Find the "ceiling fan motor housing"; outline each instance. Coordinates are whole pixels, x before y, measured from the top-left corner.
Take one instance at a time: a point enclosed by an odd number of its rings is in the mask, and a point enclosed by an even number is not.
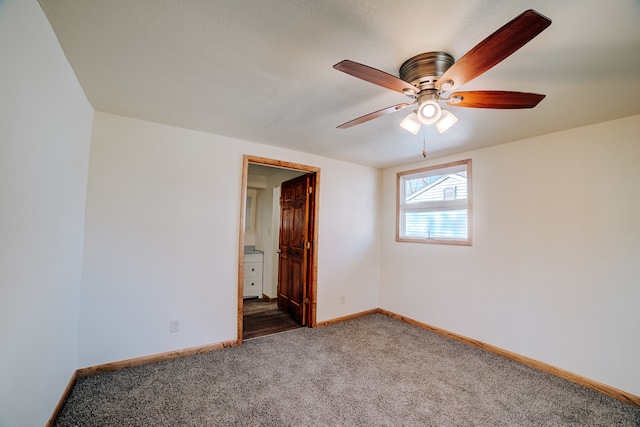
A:
[[[400,68],[399,75],[401,79],[417,87],[420,91],[427,90],[435,90],[435,84],[439,77],[447,71],[454,63],[454,59],[449,53],[438,51],[433,52],[428,52],[417,55],[404,62]]]

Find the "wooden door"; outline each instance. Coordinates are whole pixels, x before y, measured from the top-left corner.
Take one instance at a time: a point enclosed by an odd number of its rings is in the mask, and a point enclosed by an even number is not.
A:
[[[281,187],[280,208],[279,256],[278,281],[278,307],[289,314],[294,320],[303,326],[307,324],[307,292],[309,257],[311,246],[309,239],[309,232],[311,225],[310,211],[313,174],[307,174],[282,183]]]

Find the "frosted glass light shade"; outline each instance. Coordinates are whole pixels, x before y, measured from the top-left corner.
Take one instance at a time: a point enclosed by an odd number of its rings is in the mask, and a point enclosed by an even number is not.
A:
[[[404,118],[400,124],[404,129],[415,135],[418,133],[421,127],[421,123],[416,113],[412,112]]]
[[[418,117],[420,121],[424,124],[428,125],[437,122],[441,115],[441,109],[437,102],[431,99],[421,103],[418,109]]]
[[[436,127],[440,133],[442,133],[449,129],[452,125],[456,123],[458,119],[450,112],[445,110],[441,111],[440,119],[435,123]]]

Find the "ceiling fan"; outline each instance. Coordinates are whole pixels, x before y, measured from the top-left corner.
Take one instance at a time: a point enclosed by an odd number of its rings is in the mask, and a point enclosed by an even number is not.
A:
[[[479,43],[456,62],[450,54],[440,51],[423,53],[409,59],[402,64],[399,71],[399,78],[371,67],[349,60],[344,60],[336,64],[333,68],[361,79],[404,94],[412,99],[412,103],[402,103],[373,112],[342,124],[337,127],[341,129],[348,128],[397,111],[416,105],[417,109],[406,117],[401,123],[402,127],[415,135],[423,125],[435,124],[441,134],[458,120],[451,112],[443,110],[437,103],[441,100],[452,106],[477,108],[508,109],[533,108],[546,96],[541,94],[509,91],[462,91],[450,93],[488,70],[512,54],[539,34],[551,24],[551,20],[534,10],[527,10],[509,22]]]

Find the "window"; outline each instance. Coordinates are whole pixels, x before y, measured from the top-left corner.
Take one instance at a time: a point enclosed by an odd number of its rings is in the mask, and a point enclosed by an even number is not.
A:
[[[411,242],[464,245],[471,245],[471,159],[408,171],[397,173],[397,220],[396,241]]]

